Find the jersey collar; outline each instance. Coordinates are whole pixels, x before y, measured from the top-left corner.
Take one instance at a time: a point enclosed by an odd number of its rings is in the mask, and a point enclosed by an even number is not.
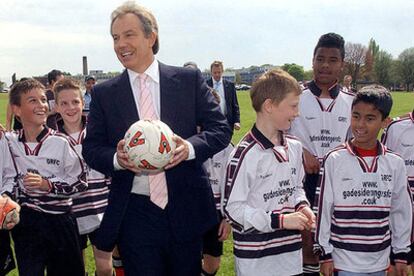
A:
[[[253,137],[263,149],[267,149],[272,148],[275,146],[272,142],[261,133],[259,129],[258,130],[256,126],[254,123],[253,129],[252,127],[251,133]],[[281,141],[281,145],[284,146],[286,146],[286,140],[282,132],[280,132]]]
[[[312,81],[308,83],[308,87],[311,92],[316,96],[318,97],[321,95],[322,91],[317,85],[314,79]],[[335,84],[328,89],[331,98],[335,99],[338,95],[340,91],[340,87],[337,81]]]
[[[45,126],[44,127],[43,129],[36,138],[36,141],[40,143],[41,142],[47,137],[52,130]],[[23,128],[20,132],[19,137],[19,141],[25,143],[26,141],[26,139]]]

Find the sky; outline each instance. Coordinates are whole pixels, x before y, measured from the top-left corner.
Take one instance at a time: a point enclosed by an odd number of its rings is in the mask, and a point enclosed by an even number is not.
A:
[[[320,35],[329,32],[335,32],[341,34],[347,42],[359,43],[367,45],[370,38],[374,38],[381,49],[388,51],[396,58],[403,50],[414,46],[414,1],[410,0],[279,0],[214,0],[206,1],[184,0],[142,0],[136,2],[151,10],[157,19],[159,26],[160,50],[156,57],[163,63],[180,66],[187,61],[195,61],[202,70],[208,67],[213,60],[220,60],[224,62],[225,67],[239,68],[253,65],[295,63],[303,66],[306,70],[311,69],[313,49]],[[16,73],[17,78],[44,75],[52,69],[58,69],[75,74],[82,73],[82,56],[88,56],[88,66],[90,70],[121,71],[123,68],[114,54],[112,40],[109,30],[111,12],[125,0],[1,0],[0,17],[0,79],[10,85],[12,73]]]

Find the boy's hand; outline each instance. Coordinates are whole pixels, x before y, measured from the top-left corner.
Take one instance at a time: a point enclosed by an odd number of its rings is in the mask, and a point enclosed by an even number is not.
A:
[[[310,152],[303,148],[304,164],[304,168],[306,173],[311,174],[319,174],[320,164],[316,157],[311,154]]]
[[[333,276],[334,266],[333,262],[323,262],[325,263],[321,263],[320,267],[320,271],[323,276]]]
[[[175,135],[171,138],[176,144],[176,148],[171,159],[169,163],[165,168],[165,169],[169,169],[174,167],[176,166],[189,157],[189,152],[190,152],[188,144],[188,142],[179,136],[174,134]]]
[[[24,177],[23,180],[23,184],[26,189],[31,190],[36,190],[47,191],[50,189],[49,182],[45,179],[40,176],[40,175],[33,173],[28,172]]]
[[[136,174],[140,174],[142,171],[138,168],[130,161],[129,161],[127,153],[124,151],[125,141],[124,139],[123,139],[119,141],[117,145],[117,149],[116,156],[118,164],[122,167],[135,173]]]
[[[408,275],[407,271],[408,267],[407,264],[403,263],[396,262],[395,266],[394,275],[397,276],[406,276]]]
[[[231,225],[224,219],[223,219],[220,224],[218,232],[219,241],[222,241],[227,240],[231,231]]]
[[[314,229],[315,227],[315,223],[316,219],[315,215],[310,208],[310,207],[307,206],[303,208],[299,211],[307,217],[308,221],[307,220],[308,229]]]
[[[308,229],[308,225],[307,224],[308,219],[303,213],[299,212],[294,212],[296,213],[287,214],[283,214],[283,229],[298,230],[303,230]]]

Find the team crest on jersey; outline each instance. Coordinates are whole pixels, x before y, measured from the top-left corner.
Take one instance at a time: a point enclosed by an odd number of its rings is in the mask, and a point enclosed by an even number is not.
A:
[[[338,119],[339,122],[343,122],[346,123],[347,121],[347,117],[339,116]]]
[[[58,166],[60,165],[60,161],[56,159],[47,158],[46,161],[47,164],[50,165],[54,165]]]
[[[382,181],[391,182],[392,180],[392,175],[388,174],[381,174],[381,177]]]

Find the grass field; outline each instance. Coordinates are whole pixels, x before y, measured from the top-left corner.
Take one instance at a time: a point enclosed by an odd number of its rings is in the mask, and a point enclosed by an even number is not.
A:
[[[238,97],[241,113],[241,125],[242,127],[240,131],[236,131],[233,138],[233,143],[237,144],[237,143],[241,138],[251,127],[255,120],[255,114],[252,109],[248,92],[238,92]],[[393,117],[401,115],[411,111],[414,106],[414,93],[397,92],[393,94],[394,105],[390,116]],[[217,275],[224,276],[234,275],[234,271],[232,249],[232,245],[231,241],[226,241],[224,247],[225,254],[222,258],[222,263],[221,268]],[[7,94],[0,94],[0,122],[4,127],[5,123],[5,119],[7,98]],[[89,275],[93,275],[94,271],[93,259],[90,246],[87,250],[87,268]],[[17,272],[13,272],[9,275],[17,275]]]

